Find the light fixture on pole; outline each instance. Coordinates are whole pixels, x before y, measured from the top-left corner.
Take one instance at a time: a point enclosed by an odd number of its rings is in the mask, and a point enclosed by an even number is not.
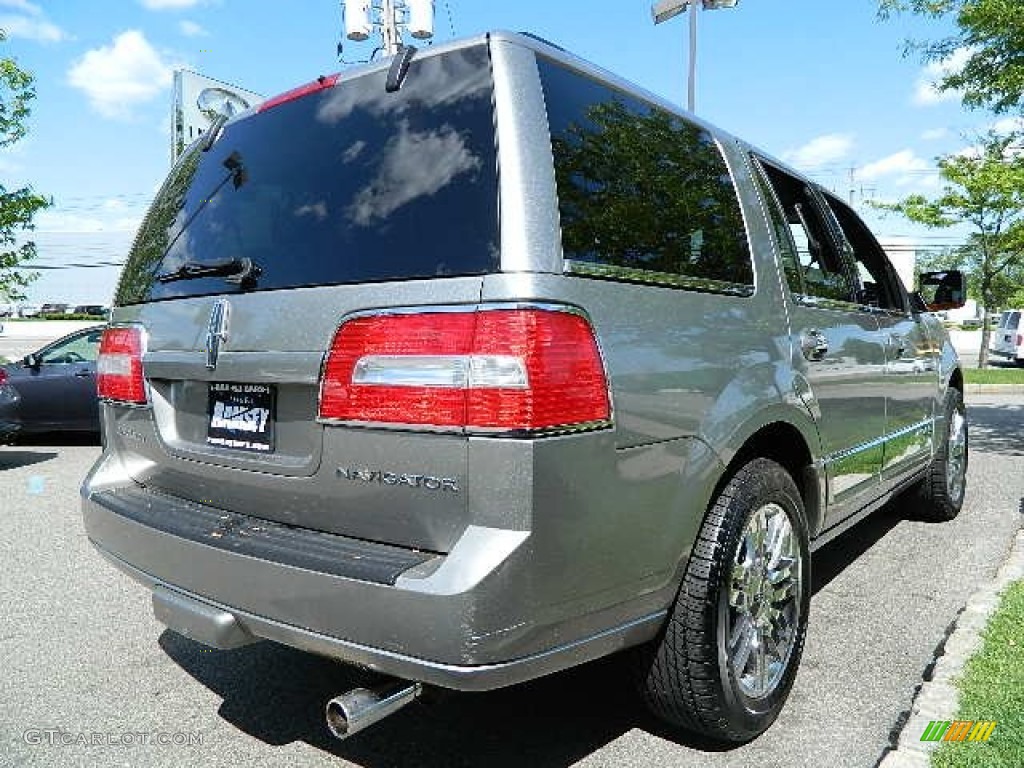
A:
[[[388,56],[395,55],[403,46],[401,32],[403,26],[413,38],[424,40],[432,38],[434,33],[434,0],[342,0],[345,18],[346,38],[359,43],[369,39],[375,29],[381,34],[381,50]]]
[[[689,8],[690,12],[689,37],[688,97],[687,102],[688,110],[693,112],[695,108],[696,55],[697,41],[697,0],[658,0],[651,6],[653,20],[656,25],[682,14]],[[700,0],[704,10],[714,10],[735,7],[740,0]]]

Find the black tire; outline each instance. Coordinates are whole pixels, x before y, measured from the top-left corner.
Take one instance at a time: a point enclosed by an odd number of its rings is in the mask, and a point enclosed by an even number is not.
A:
[[[969,457],[968,430],[962,393],[954,387],[949,387],[945,396],[943,416],[937,425],[938,443],[934,456],[925,476],[917,487],[918,507],[918,516],[923,520],[934,522],[950,521],[958,515],[962,507],[966,486],[966,475]],[[959,451],[957,441],[954,434],[957,429],[962,429],[962,455]]]
[[[706,515],[690,556],[682,585],[662,635],[635,653],[641,697],[653,713],[670,724],[722,742],[746,742],[768,729],[782,708],[792,686],[802,652],[806,630],[810,588],[810,564],[807,529],[801,496],[790,474],[776,462],[759,457],[744,465],[733,474]],[[754,514],[771,508],[774,521],[780,526],[777,508],[784,512],[790,526],[789,551],[799,553],[799,564],[793,569],[794,596],[784,603],[797,612],[788,623],[788,650],[774,685],[761,695],[750,695],[744,663],[730,658],[727,635],[736,631],[736,638],[756,631],[766,612],[781,604],[764,598],[768,565],[760,566],[760,595],[753,600],[759,617],[743,619],[731,606],[737,558],[750,556],[750,540],[743,535]],[[743,664],[739,677],[733,663]],[[741,592],[752,582],[742,581]],[[758,646],[767,647],[759,634]]]

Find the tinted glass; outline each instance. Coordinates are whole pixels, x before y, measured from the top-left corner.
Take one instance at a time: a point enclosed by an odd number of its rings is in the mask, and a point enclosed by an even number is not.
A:
[[[41,362],[50,364],[65,363],[95,362],[98,356],[99,345],[103,330],[96,330],[52,345],[44,349],[41,354]]]
[[[677,116],[550,61],[538,59],[552,138],[565,259],[574,261],[734,284],[753,285],[753,275],[745,230],[734,185],[719,149],[709,132]]]
[[[790,291],[801,296],[849,302],[854,300],[854,291],[844,266],[844,256],[836,247],[829,224],[822,214],[831,212],[822,209],[820,201],[807,183],[768,163],[758,160],[757,164],[769,182],[777,204],[781,206],[791,239],[790,251],[795,248],[796,263],[785,263],[785,272]],[[838,223],[833,227],[838,230]]]
[[[117,303],[216,293],[484,273],[498,268],[497,177],[490,66],[486,45],[414,60],[399,92],[385,92],[386,71],[346,80],[343,73],[335,87],[272,108],[227,126],[208,153],[194,150],[185,156],[163,187],[140,230],[118,288]],[[189,265],[216,264],[249,258],[261,269],[257,279],[237,285],[221,276],[162,282],[154,278]]]

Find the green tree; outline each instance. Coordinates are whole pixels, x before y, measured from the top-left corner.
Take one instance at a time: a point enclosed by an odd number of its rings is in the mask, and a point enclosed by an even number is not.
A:
[[[990,133],[983,138],[976,154],[958,154],[939,158],[938,167],[943,186],[941,194],[932,200],[920,195],[912,195],[894,204],[878,204],[879,208],[899,213],[914,222],[939,229],[966,225],[972,229],[962,255],[966,268],[974,277],[984,310],[983,338],[977,366],[984,367],[987,361],[989,335],[988,318],[990,312],[1000,305],[999,289],[1008,274],[1024,266],[1024,155],[1013,151],[1017,138]]]
[[[24,288],[39,275],[18,268],[36,257],[36,245],[30,241],[19,243],[24,232],[34,229],[33,218],[38,211],[49,206],[51,202],[28,187],[10,191],[0,182],[0,295],[4,295],[10,300],[24,299]],[[24,137],[27,131],[27,120],[31,111],[30,102],[35,96],[32,76],[19,68],[16,61],[8,56],[0,56],[0,148],[9,147]],[[6,34],[0,29],[0,44],[6,40]]]
[[[942,90],[963,90],[963,103],[971,108],[986,107],[998,113],[1024,111],[1024,4],[1019,0],[879,0],[880,13],[884,19],[895,12],[909,12],[933,18],[950,17],[955,21],[957,32],[935,41],[911,43],[909,49],[920,51],[926,61],[940,61],[948,58],[957,50],[967,50],[969,54],[963,67],[941,78],[936,85]]]

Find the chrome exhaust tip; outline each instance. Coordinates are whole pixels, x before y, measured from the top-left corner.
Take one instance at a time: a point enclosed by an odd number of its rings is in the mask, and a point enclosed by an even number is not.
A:
[[[365,688],[357,688],[340,695],[327,702],[325,714],[327,725],[333,735],[339,739],[344,739],[364,729],[401,709],[421,695],[423,688],[422,683],[395,680],[371,689]]]

